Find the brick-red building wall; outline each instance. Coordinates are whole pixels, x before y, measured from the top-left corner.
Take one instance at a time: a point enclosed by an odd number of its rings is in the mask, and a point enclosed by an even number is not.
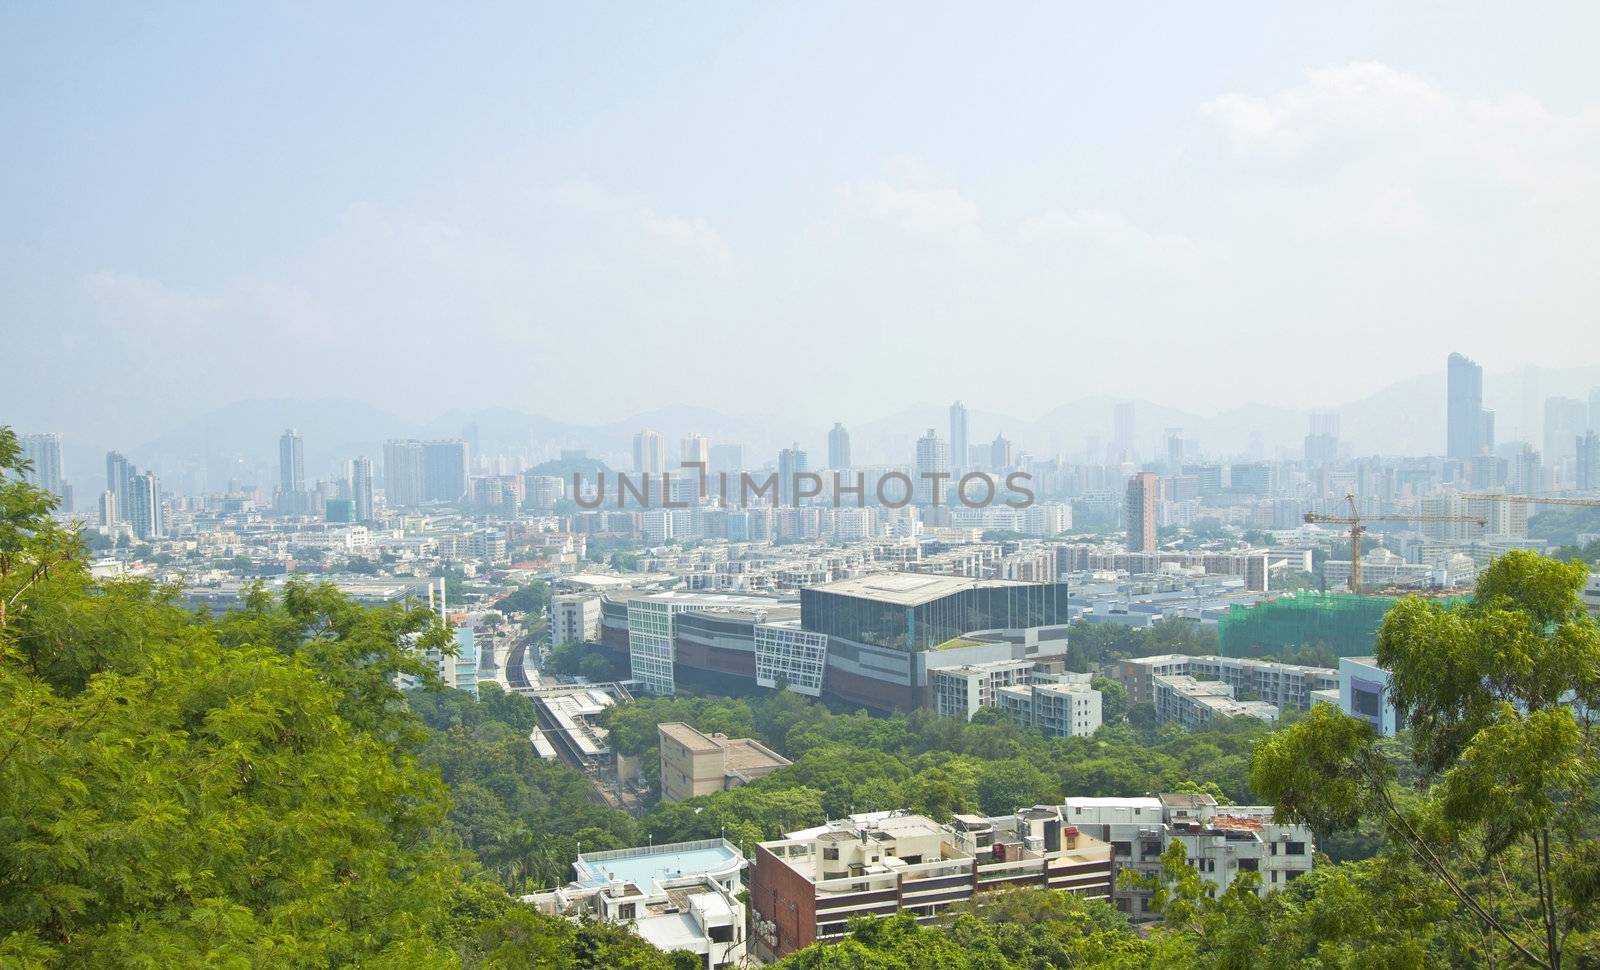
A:
[[[761,846],[757,846],[754,871],[750,886],[750,900],[756,921],[770,921],[776,924],[776,946],[769,955],[779,959],[816,941],[816,912],[815,889],[811,882]],[[752,934],[751,942],[765,945],[758,930]]]

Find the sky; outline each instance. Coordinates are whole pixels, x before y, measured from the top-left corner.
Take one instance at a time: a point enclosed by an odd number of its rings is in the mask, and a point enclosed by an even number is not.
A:
[[[577,422],[610,421],[665,404],[832,420],[892,413],[909,401],[949,399],[1026,416],[1083,396],[1139,397],[1205,413],[1255,401],[1304,407],[1352,401],[1464,351],[1491,370],[1600,364],[1600,60],[1600,4],[1389,3],[1086,4],[10,4],[0,19],[0,419],[22,427],[148,437],[194,413],[253,398],[348,396],[417,420],[451,409],[506,407]]]

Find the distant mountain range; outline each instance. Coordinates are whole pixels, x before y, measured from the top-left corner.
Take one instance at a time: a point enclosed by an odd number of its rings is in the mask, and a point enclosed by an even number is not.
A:
[[[562,448],[585,448],[590,455],[626,468],[635,431],[648,427],[663,435],[671,455],[686,432],[705,433],[716,443],[742,444],[747,464],[760,466],[794,441],[810,452],[814,468],[825,463],[827,432],[833,420],[843,420],[850,431],[856,464],[909,463],[916,439],[930,427],[948,436],[948,403],[916,403],[890,415],[863,421],[843,414],[818,421],[783,415],[737,414],[696,406],[666,406],[613,422],[579,424],[505,408],[476,411],[453,410],[422,424],[345,397],[317,400],[275,399],[242,401],[202,414],[144,443],[77,441],[68,450],[68,476],[86,497],[98,491],[106,448],[120,448],[142,467],[152,467],[179,486],[184,475],[195,478],[190,487],[220,488],[231,478],[270,486],[276,481],[277,441],[284,428],[295,427],[304,438],[307,474],[314,479],[329,476],[342,460],[364,454],[380,461],[383,441],[396,437],[469,437],[483,453],[523,454],[533,461],[553,456]],[[1192,447],[1216,458],[1248,454],[1255,439],[1268,457],[1300,455],[1310,410],[1253,403],[1208,416],[1133,397],[1135,404],[1136,442],[1142,456],[1164,457],[1166,429],[1179,428]],[[1388,386],[1362,400],[1331,406],[1341,419],[1341,439],[1352,454],[1433,454],[1443,450],[1445,378],[1442,370]],[[1003,433],[1019,452],[1081,458],[1091,440],[1104,444],[1111,434],[1113,408],[1126,398],[1095,396],[1068,401],[1033,419],[975,408],[969,413],[970,444],[986,444]],[[1600,366],[1486,374],[1485,405],[1497,411],[1499,440],[1521,437],[1541,447],[1543,399],[1552,395],[1584,397],[1600,383]],[[1270,395],[1273,383],[1295,379],[1291,372],[1263,381],[1262,396]]]

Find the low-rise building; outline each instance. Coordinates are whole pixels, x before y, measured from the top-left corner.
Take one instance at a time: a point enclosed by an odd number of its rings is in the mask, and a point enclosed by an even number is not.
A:
[[[1374,657],[1346,657],[1340,659],[1338,683],[1338,705],[1343,712],[1370,724],[1384,736],[1394,736],[1399,728],[1397,712],[1388,697],[1391,681],[1390,671],[1380,667]]]
[[[1257,893],[1272,892],[1312,869],[1315,846],[1308,826],[1276,823],[1270,806],[1218,806],[1211,795],[1175,793],[1156,796],[1068,798],[1061,810],[1061,819],[1111,846],[1115,873],[1126,867],[1150,879],[1161,876],[1161,856],[1175,839],[1183,843],[1188,861],[1219,895],[1244,873],[1258,873]],[[1117,885],[1113,905],[1134,919],[1156,918],[1149,906],[1150,892]]]
[[[574,879],[567,886],[521,898],[546,914],[631,925],[641,938],[662,950],[699,954],[708,970],[743,965],[746,956],[745,907],[739,898],[745,859],[737,848],[723,838],[583,854],[573,863]]]
[[[969,721],[982,707],[999,707],[997,693],[1001,688],[1031,683],[1036,663],[1031,659],[1006,659],[941,667],[930,667],[928,671],[929,703],[934,713],[946,717],[958,717]]]
[[[1221,681],[1201,680],[1184,674],[1154,677],[1154,706],[1158,720],[1163,723],[1174,723],[1190,730],[1219,717],[1251,716],[1275,723],[1280,709],[1263,701],[1236,700],[1233,686]]]
[[[997,705],[1003,714],[1019,725],[1038,728],[1053,737],[1090,736],[1102,726],[1102,694],[1090,686],[1090,674],[1057,674],[1054,682],[1037,682],[1000,688],[997,692]]]
[[[1031,885],[1067,890],[1095,900],[1111,897],[1111,847],[1066,823],[1054,808],[1024,810],[1003,817],[958,816],[946,826],[919,815],[891,811],[858,815],[758,845],[749,898],[753,913],[751,949],[760,960],[778,959],[813,943],[838,941],[845,935],[849,918],[911,912],[919,922],[931,921],[951,905],[990,890]]]
[[[791,764],[789,760],[753,739],[731,739],[721,734],[707,735],[679,721],[658,724],[662,801],[675,802],[737,787]]]

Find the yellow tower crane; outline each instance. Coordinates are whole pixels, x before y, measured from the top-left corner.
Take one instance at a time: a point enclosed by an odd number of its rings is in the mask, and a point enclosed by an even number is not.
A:
[[[1487,520],[1480,516],[1455,515],[1389,514],[1362,516],[1357,509],[1354,494],[1348,494],[1347,499],[1350,509],[1349,516],[1335,516],[1314,512],[1307,512],[1303,518],[1307,523],[1347,525],[1350,529],[1351,557],[1350,590],[1359,594],[1361,587],[1361,572],[1360,537],[1366,530],[1364,523],[1386,521],[1390,522],[1453,523],[1474,523],[1480,526],[1487,526]]]

